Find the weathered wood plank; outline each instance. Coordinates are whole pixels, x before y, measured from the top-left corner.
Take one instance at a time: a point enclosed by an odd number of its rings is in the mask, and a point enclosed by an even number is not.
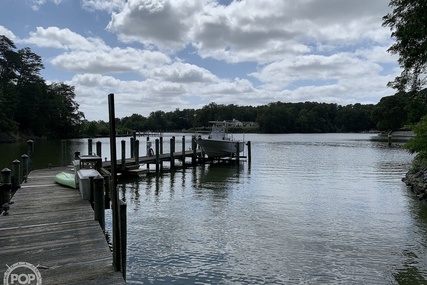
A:
[[[7,267],[17,262],[28,262],[38,267],[43,279],[43,284],[125,284],[121,273],[114,271],[112,264],[112,255],[107,242],[98,222],[94,221],[94,214],[89,202],[81,199],[79,191],[56,184],[53,179],[54,175],[65,169],[45,169],[31,172],[28,178],[28,182],[23,184],[13,197],[8,216],[0,216],[0,274],[2,278]]]

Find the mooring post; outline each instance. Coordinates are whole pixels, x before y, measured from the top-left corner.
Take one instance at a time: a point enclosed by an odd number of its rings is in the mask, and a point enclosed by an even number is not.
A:
[[[94,187],[94,213],[95,211],[94,218],[97,222],[98,221],[103,231],[105,231],[105,209],[104,184],[104,180],[102,176],[101,175],[97,175],[97,176],[93,178]]]
[[[139,140],[135,140],[135,150],[134,148],[135,156],[135,164],[138,165],[139,165]]]
[[[67,156],[66,158],[67,154],[66,145],[66,140],[61,140],[61,166],[63,166],[67,165]]]
[[[88,155],[91,155],[92,153],[92,146],[93,148],[92,144],[92,140],[93,142],[92,138],[89,138],[88,141]]]
[[[105,209],[110,209],[110,204],[111,200],[110,193],[109,188],[110,190],[110,175],[106,174],[103,174],[105,194],[104,203],[105,201],[104,208]]]
[[[120,229],[121,239],[120,237],[121,243],[120,245],[121,249],[121,271],[124,279],[126,282],[126,278],[127,256],[127,205],[124,201],[120,200],[119,199],[120,215]]]
[[[170,168],[172,169],[174,166],[174,155],[173,151],[174,152],[173,148],[174,142],[174,138],[173,136],[170,140]]]
[[[101,157],[102,159],[102,143],[101,141],[97,141],[96,144],[96,152],[97,156]]]
[[[163,136],[161,136],[159,137],[160,151],[161,156],[163,153]],[[160,171],[163,171],[163,160],[161,160],[160,163]]]
[[[126,142],[127,141],[123,140],[121,142],[121,169],[122,173],[125,172],[126,166],[125,164],[126,160]]]
[[[80,158],[80,152],[78,151],[77,150],[74,154],[74,160],[79,160]]]
[[[117,174],[116,169],[117,165],[116,156],[116,136],[115,119],[114,98],[114,94],[108,94],[109,112],[109,124],[110,128],[109,132],[110,136],[111,177],[110,185],[111,187],[112,211],[112,220],[113,228],[112,226],[113,238],[113,266],[116,271],[120,271],[122,267],[121,266],[122,261],[121,257],[120,216],[119,201],[119,197],[117,189]]]
[[[19,188],[20,188],[21,181],[20,172],[20,166],[21,162],[17,159],[13,161],[12,172],[11,182],[12,186],[12,191],[14,192]]]
[[[7,168],[4,168],[1,172],[1,176],[0,195],[0,211],[3,211],[3,204],[4,205],[10,202],[11,183],[10,180],[11,170]],[[7,214],[7,210],[4,210],[6,212]]]
[[[27,141],[28,149],[28,153],[27,151],[28,159],[28,163],[27,167],[28,173],[30,173],[32,169],[33,160],[34,142],[33,140],[29,140]]]
[[[197,165],[197,148],[196,137],[194,134],[192,137],[192,149],[193,153],[192,158],[192,165],[195,166]]]
[[[240,161],[240,144],[238,141],[236,144],[236,160],[238,164]]]
[[[156,173],[159,173],[160,169],[160,161],[159,157],[160,159],[159,139],[156,139],[155,142],[155,153],[156,169]]]
[[[135,139],[134,137],[130,137],[130,158],[134,158],[134,149]]]
[[[150,156],[151,155],[150,151],[151,147],[151,143],[149,137],[150,136],[147,136],[146,141],[146,156]],[[150,167],[148,162],[146,163],[147,167],[147,169],[148,171]]]
[[[27,154],[23,154],[22,156],[21,154],[22,166],[22,178],[23,182],[27,182],[28,168],[28,156]]]
[[[185,167],[185,136],[182,136],[182,166]]]
[[[251,141],[249,141],[247,142],[248,156],[248,162],[250,165],[251,161]]]

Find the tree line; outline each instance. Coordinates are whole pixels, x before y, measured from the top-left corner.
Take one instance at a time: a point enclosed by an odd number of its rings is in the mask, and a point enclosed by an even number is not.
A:
[[[276,102],[261,106],[241,106],[233,104],[226,105],[211,103],[199,109],[178,109],[168,112],[158,110],[150,113],[148,118],[136,113],[116,120],[117,131],[122,134],[130,133],[134,131],[142,132],[149,131],[191,131],[209,126],[209,121],[235,119],[241,122],[254,123],[249,126],[234,129],[235,132],[288,133],[355,132],[378,130],[383,131],[396,130],[408,125],[417,123],[427,112],[425,98],[427,93],[424,89],[424,96],[414,96],[401,90],[394,95],[382,98],[378,104],[352,104],[345,106],[329,103],[306,102],[296,103]],[[46,83],[39,73],[44,67],[40,57],[28,48],[17,49],[14,43],[5,36],[0,36],[0,142],[16,140],[20,134],[23,138],[34,137],[59,138],[105,136],[109,133],[108,121],[87,121],[75,100],[74,87],[63,83]]]
[[[61,83],[55,83],[47,84],[45,80],[41,77],[40,72],[44,67],[40,56],[34,53],[28,47],[18,50],[12,40],[1,34],[0,37],[0,141],[9,141],[18,139],[18,133],[29,137],[46,137],[55,138],[70,137],[77,133],[82,125],[82,121],[84,117],[83,113],[78,110],[79,106],[75,101],[74,87]]]
[[[149,116],[145,117],[139,114],[134,114],[116,120],[116,127],[119,133],[125,134],[134,131],[140,132],[155,131],[178,131],[187,130],[192,131],[209,126],[209,121],[218,120],[228,120],[235,119],[243,123],[256,123],[243,127],[238,127],[233,131],[238,132],[283,133],[311,133],[344,132],[385,131],[398,130],[418,122],[427,112],[427,105],[421,98],[413,99],[403,91],[391,96],[383,97],[378,104],[353,104],[342,106],[337,104],[312,102],[290,103],[276,102],[261,106],[241,106],[232,104],[226,105],[211,103],[200,109],[179,109],[169,112],[159,111],[151,112]],[[105,136],[109,134],[108,122],[100,121],[84,122],[83,136]]]

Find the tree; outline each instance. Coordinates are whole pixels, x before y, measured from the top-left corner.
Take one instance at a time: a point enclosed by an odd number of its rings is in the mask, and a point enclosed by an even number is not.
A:
[[[400,91],[411,91],[418,92],[426,83],[427,47],[427,1],[413,0],[391,0],[389,6],[393,8],[392,12],[383,17],[383,26],[389,27],[391,31],[391,36],[395,38],[396,42],[387,50],[391,53],[399,55],[398,63],[403,70],[400,76],[397,76],[394,81],[389,82],[388,86],[392,87]]]

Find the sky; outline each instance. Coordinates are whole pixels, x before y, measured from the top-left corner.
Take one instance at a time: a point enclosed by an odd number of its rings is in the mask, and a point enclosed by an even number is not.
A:
[[[12,39],[18,48],[30,47],[33,52],[41,56],[45,67],[40,74],[48,83],[62,82],[75,87],[75,99],[87,120],[108,120],[108,94],[114,93],[116,117],[121,118],[135,114],[147,116],[158,110],[166,112],[185,109],[198,109],[213,102],[217,104],[248,106],[265,105],[274,102],[321,102],[345,105],[358,103],[375,105],[381,98],[396,93],[386,84],[400,74],[397,57],[386,52],[393,42],[389,28],[382,27],[382,17],[391,11],[387,0],[175,0],[2,0],[0,12],[0,33]]]

